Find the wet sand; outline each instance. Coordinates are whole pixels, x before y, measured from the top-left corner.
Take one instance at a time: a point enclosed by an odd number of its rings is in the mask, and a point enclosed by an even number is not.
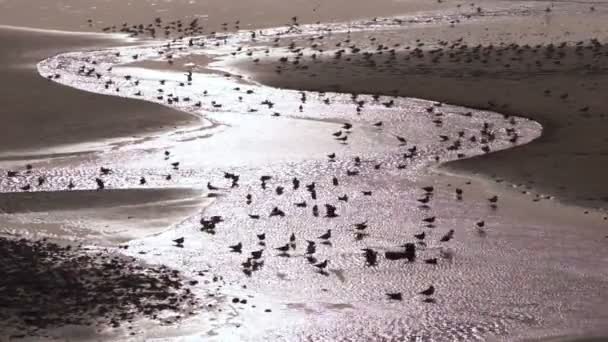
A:
[[[427,132],[454,133],[461,128],[472,135],[486,119],[501,127],[509,123],[496,114],[474,111],[473,122],[461,116],[468,109],[445,106],[445,127],[432,126],[424,112],[431,102],[397,99],[397,108],[387,109],[372,103],[358,118],[348,95],[309,96],[304,114],[293,113],[299,94],[229,80],[194,86],[194,93],[177,93],[204,102],[198,111],[180,101],[172,107],[196,114],[202,112],[215,124],[210,131],[185,128],[148,135],[146,128],[127,133],[113,127],[108,137],[137,134],[143,138],[91,155],[67,155],[35,164],[34,172],[25,175],[20,161],[5,161],[6,169],[19,169],[23,176],[1,179],[3,206],[10,226],[21,220],[22,229],[37,222],[54,221],[63,228],[73,220],[83,220],[81,226],[104,232],[103,223],[116,219],[118,224],[105,233],[120,236],[120,227],[136,236],[122,252],[148,263],[166,265],[199,282],[194,290],[202,297],[213,295],[225,313],[191,318],[174,327],[151,326],[137,330],[140,338],[227,340],[332,340],[340,338],[363,339],[495,340],[508,341],[558,335],[605,335],[607,289],[603,235],[606,219],[596,211],[586,216],[581,208],[563,205],[542,196],[532,205],[522,195],[470,173],[458,165],[475,165],[475,173],[485,167],[486,160],[522,151],[531,146],[545,152],[564,148],[562,134],[540,109],[560,109],[557,104],[545,104],[519,80],[495,79],[505,74],[497,64],[471,82],[463,79],[457,66],[442,65],[437,76],[432,69],[419,76],[410,68],[371,73],[347,63],[318,63],[318,79],[274,77],[275,58],[257,68],[245,62],[242,73],[269,84],[297,89],[355,91],[365,93],[391,92],[394,87],[410,86],[400,94],[480,107],[488,105],[485,96],[471,96],[471,89],[495,98],[493,111],[533,117],[545,125],[544,137],[532,144],[456,163],[459,175],[427,167],[427,160],[399,169],[400,161],[389,154],[403,152],[393,134],[406,134],[410,144],[419,142],[425,159],[436,153],[447,160],[456,158],[435,147]],[[366,267],[360,250],[368,246],[381,254],[413,239],[411,235],[425,231],[428,237],[417,262],[391,262],[381,257],[378,266]],[[119,68],[105,77],[120,80],[127,72],[141,78],[147,101],[158,102],[146,91],[157,87],[159,78],[175,78],[167,89],[179,91],[185,65],[170,68],[151,63],[158,74]],[[337,205],[339,218],[313,217],[309,208],[296,208],[293,204],[310,198],[308,193],[291,189],[292,176],[318,185],[319,202]],[[96,99],[107,108],[145,108],[156,115],[180,114],[161,105],[82,92],[51,82],[49,87]],[[267,232],[266,265],[248,278],[240,266],[250,252],[261,248],[257,233]],[[326,276],[305,261],[304,250],[307,239],[318,241],[318,260],[331,260]],[[348,145],[339,145],[331,135],[346,121],[355,123]],[[290,257],[281,256],[273,249],[283,245],[293,231],[299,244]],[[536,136],[539,127],[519,118],[515,127],[525,133],[521,143]],[[424,303],[417,293],[432,283],[438,287],[435,304]],[[431,208],[420,208],[421,186],[435,185]],[[56,80],[92,92],[105,93],[102,86],[74,80]],[[370,226],[362,240],[354,240],[352,224],[370,219]],[[540,88],[564,81],[552,73],[537,75]],[[195,197],[211,184],[215,185],[213,206]],[[240,186],[233,189],[223,173],[228,170],[242,175]],[[225,217],[215,230],[200,226],[214,214]],[[318,237],[329,228],[335,229],[331,245],[322,245]],[[437,228],[426,228],[419,222],[430,215],[438,215]],[[539,108],[528,115],[528,102],[509,101],[516,92]],[[438,239],[451,229],[457,231],[455,240],[444,245]],[[386,292],[403,291],[403,302],[387,301]],[[267,216],[276,205],[287,211],[285,219]],[[95,177],[102,177],[111,191],[95,191]],[[489,87],[514,86],[509,98]],[[260,108],[260,101],[268,97],[277,102],[273,109]],[[499,209],[491,209],[486,199],[499,194]],[[135,87],[124,82],[123,96],[134,97]],[[558,198],[581,197],[568,186]],[[260,176],[272,174],[267,189],[260,189]],[[464,201],[457,201],[453,194],[456,186],[465,190]],[[231,253],[227,246],[243,242],[243,253]],[[488,228],[484,233],[474,228],[479,219],[487,220]],[[19,188],[31,183],[36,194],[21,194]],[[70,179],[76,180],[78,192],[64,191]],[[100,176],[99,165],[113,168],[111,175]],[[502,134],[493,148],[509,148]],[[336,163],[327,162],[327,152],[338,151]],[[577,132],[569,144],[587,144]],[[185,236],[184,248],[177,248],[172,240]],[[573,98],[585,98],[584,91],[568,90]],[[211,98],[224,104],[221,110],[211,109]],[[69,65],[57,70],[69,77],[74,70]],[[518,175],[504,175],[506,182],[519,182]],[[424,259],[436,257],[439,265],[426,265]],[[80,19],[66,22],[64,27],[77,27]],[[546,188],[532,184],[532,196]],[[35,186],[38,176],[48,177],[42,186]],[[253,204],[244,204],[246,194],[253,194]],[[482,153],[467,144],[466,154]],[[383,119],[385,131],[371,126]],[[246,97],[243,90],[255,88],[255,95]],[[141,20],[151,21],[151,15],[143,10]],[[84,240],[98,242],[89,230]],[[127,225],[131,215],[144,219]],[[513,73],[527,80],[527,70]],[[209,98],[199,93],[204,88],[211,89]],[[512,163],[505,166],[504,173],[513,173]],[[345,170],[359,170],[359,175],[349,176]],[[341,181],[339,186],[331,185],[333,175]],[[348,203],[335,199],[348,193]],[[598,126],[599,114],[588,119]],[[144,228],[156,222],[153,234]],[[601,189],[575,183],[589,191]],[[260,214],[262,218],[254,221],[248,214]],[[235,101],[238,94],[244,97],[242,105]],[[73,235],[75,230],[65,229],[64,236]],[[381,159],[380,172],[372,166]],[[559,171],[550,177],[553,182],[560,177]],[[399,81],[390,75],[402,71]],[[354,156],[362,156],[363,162],[353,162]],[[538,161],[524,153],[523,160]],[[433,28],[423,27],[420,32],[433,32]],[[278,186],[285,187],[285,194],[278,194]],[[376,6],[379,13],[391,7]],[[566,184],[573,180],[564,171]],[[67,139],[57,132],[53,139]],[[371,197],[361,193],[373,189]],[[59,337],[73,336],[69,330]],[[138,184],[143,175],[147,184]],[[476,66],[472,72],[486,71]],[[74,141],[89,140],[84,135]],[[478,32],[479,27],[463,30]],[[403,40],[402,30],[395,33]]]
[[[3,104],[0,113],[3,119],[3,124],[0,128],[0,154],[9,154],[23,157],[27,150],[32,155],[39,149],[86,142],[89,143],[106,139],[139,137],[174,129],[179,126],[197,124],[200,120],[188,114],[157,105],[115,97],[89,94],[69,88],[60,86],[45,79],[38,74],[36,65],[40,60],[62,52],[105,46],[125,45],[119,39],[100,35],[78,35],[15,29],[0,28],[0,44],[5,47],[0,51],[0,60],[4,86],[0,90],[0,100]]]
[[[167,2],[135,1],[126,3],[119,0],[102,1],[86,0],[69,0],[53,6],[39,0],[6,0],[0,3],[0,22],[9,25],[76,31],[91,31],[98,32],[104,28],[115,25],[119,30],[125,22],[131,25],[152,23],[156,17],[162,17],[166,22],[174,20],[182,20],[189,22],[197,17],[206,32],[222,30],[222,22],[230,23],[229,30],[234,30],[234,22],[239,20],[241,29],[254,29],[279,26],[289,23],[292,16],[299,16],[300,22],[307,23],[351,20],[376,16],[388,16],[400,13],[408,13],[454,7],[445,4],[419,1],[406,2],[387,0],[381,0],[373,2],[354,2],[347,0],[306,1],[302,0],[290,1],[262,0],[242,2],[228,2],[220,0],[180,0]],[[87,22],[88,18],[93,21],[91,27]]]
[[[110,143],[114,146],[181,128],[198,127],[202,119],[183,112],[137,100],[88,93],[61,86],[44,78],[38,73],[36,65],[41,59],[63,52],[129,44],[121,38],[109,35],[89,34],[78,34],[2,27],[0,31],[0,44],[5,47],[0,54],[0,72],[6,85],[0,88],[0,115],[4,123],[0,128],[0,155],[2,168],[22,168],[27,162],[35,165],[68,164],[75,158],[82,160],[96,160],[96,153],[106,151]],[[112,196],[83,192],[57,193],[53,192],[28,195],[6,193],[2,194],[3,232],[22,236],[63,238],[94,241],[105,244],[120,242],[139,236],[156,233],[164,230],[181,217],[186,216],[202,204],[202,199],[195,200],[194,191],[186,189],[150,192],[124,191]],[[53,218],[49,213],[59,213]],[[125,213],[126,208],[130,208],[130,213]]]
[[[389,60],[388,55],[373,57],[378,63],[371,66],[362,62],[360,53],[347,62],[347,56],[339,60],[332,58],[332,44],[321,45],[330,50],[314,61],[304,56],[298,65],[287,65],[279,75],[274,70],[282,64],[273,59],[264,59],[260,62],[238,61],[236,67],[251,73],[254,79],[268,85],[285,88],[408,96],[497,111],[508,115],[525,116],[543,124],[543,136],[532,143],[508,150],[450,163],[444,166],[453,172],[475,173],[520,189],[533,195],[553,196],[571,203],[605,209],[608,202],[608,185],[605,181],[604,171],[608,166],[608,139],[604,133],[608,127],[608,102],[602,94],[608,83],[608,67],[603,59],[597,57],[606,51],[595,53],[585,48],[580,56],[575,44],[581,41],[588,45],[593,37],[605,42],[608,35],[604,24],[605,14],[588,13],[584,17],[568,17],[566,9],[559,12],[556,8],[552,13],[537,17],[509,17],[496,19],[491,23],[464,23],[452,28],[414,28],[393,32],[382,32],[364,37],[354,32],[351,36],[357,47],[373,51],[379,44],[392,47],[393,42],[403,44],[390,66],[383,67],[383,62]],[[514,49],[505,49],[503,58],[493,53],[487,58],[471,57],[481,55],[473,49],[478,45],[499,49],[501,44],[543,44],[538,53],[515,53]],[[450,61],[446,56],[435,61],[435,55],[427,52],[440,47],[436,42],[445,41],[450,45],[462,37],[467,48],[458,47],[460,58]],[[550,42],[558,45],[564,41],[570,42],[570,47],[562,51],[566,56],[555,64],[541,54]],[[425,44],[426,57],[414,58],[404,47],[409,45],[413,50],[418,43],[412,39],[420,39]],[[398,32],[407,32],[411,40],[403,40]],[[376,44],[371,44],[367,37],[377,37]],[[536,60],[545,64],[542,68],[534,65]],[[568,27],[567,35],[562,27]],[[567,99],[560,98],[566,93]]]

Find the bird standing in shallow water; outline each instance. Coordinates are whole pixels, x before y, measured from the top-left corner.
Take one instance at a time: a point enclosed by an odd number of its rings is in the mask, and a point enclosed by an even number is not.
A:
[[[365,248],[364,250],[363,248],[365,258],[366,260],[366,266],[372,267],[377,265],[377,262],[378,252],[375,251],[369,248]]]
[[[446,242],[450,241],[453,237],[454,233],[454,231],[452,228],[451,230],[442,237],[441,237],[440,241],[442,242]]]
[[[323,240],[327,240],[331,238],[331,229],[328,229],[327,232],[318,237],[318,238]]]
[[[228,247],[232,250],[230,251],[236,253],[241,253],[242,251],[242,243],[240,242],[234,245]]]
[[[432,285],[427,288],[427,289],[420,292],[418,293],[425,296],[431,296],[435,293],[435,289],[433,285]]]
[[[176,247],[181,247],[179,248],[183,247],[183,242],[184,244],[185,238],[183,237],[179,237],[181,238],[174,239],[173,242],[174,242]]]
[[[388,299],[393,300],[400,301],[404,298],[402,298],[402,293],[398,292],[399,293],[386,293]]]
[[[329,260],[326,259],[326,260],[320,263],[314,264],[314,266],[321,270],[326,268],[328,266]]]

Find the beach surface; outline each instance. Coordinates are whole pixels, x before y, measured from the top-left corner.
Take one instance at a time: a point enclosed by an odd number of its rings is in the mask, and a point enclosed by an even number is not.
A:
[[[32,331],[28,338],[98,340],[166,340],[255,341],[342,340],[505,341],[601,339],[607,335],[608,271],[605,165],[608,104],[601,93],[606,85],[608,28],[603,24],[608,6],[571,3],[485,2],[481,5],[385,1],[378,3],[311,2],[226,4],[209,2],[199,14],[197,2],[171,3],[64,2],[62,6],[48,6],[36,1],[0,1],[0,23],[60,30],[97,32],[110,25],[153,23],[156,16],[189,22],[197,17],[206,28],[201,37],[167,42],[84,33],[75,34],[4,27],[0,31],[2,67],[1,72],[11,85],[2,90],[2,173],[16,172],[0,179],[0,235],[11,238],[49,238],[62,243],[104,246],[104,252],[130,257],[144,264],[177,270],[200,301],[174,324],[157,324],[146,319],[130,321],[121,328],[86,330],[75,326]],[[415,245],[416,257],[390,261],[389,254],[401,251],[405,242]],[[0,327],[12,333],[18,326],[3,318]],[[567,44],[547,59],[547,47]],[[379,253],[372,264],[362,249]],[[431,285],[436,289],[432,296],[419,294]],[[448,58],[448,46],[454,44],[458,53]],[[400,293],[400,300],[389,300],[387,293]],[[242,244],[242,252],[227,247]],[[257,250],[263,257],[251,260]]]

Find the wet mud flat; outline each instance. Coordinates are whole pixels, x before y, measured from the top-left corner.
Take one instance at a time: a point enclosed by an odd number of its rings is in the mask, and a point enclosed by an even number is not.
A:
[[[179,271],[162,266],[145,265],[136,259],[106,250],[58,244],[45,240],[31,241],[23,239],[0,237],[0,308],[0,329],[5,337],[12,338],[36,337],[40,338],[61,337],[61,327],[78,326],[90,328],[89,335],[99,334],[108,327],[126,329],[127,333],[135,334],[132,324],[135,320],[145,318],[155,321],[159,324],[171,324],[182,317],[192,314],[199,302],[189,288],[191,284],[181,276]]]

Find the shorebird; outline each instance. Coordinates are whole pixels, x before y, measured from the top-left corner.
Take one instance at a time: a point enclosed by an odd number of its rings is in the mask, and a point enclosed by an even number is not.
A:
[[[371,267],[377,265],[377,262],[378,252],[375,251],[369,248],[366,248],[362,250],[365,252],[364,254],[366,261],[366,265]]]
[[[325,204],[326,212],[326,217],[331,218],[339,217],[338,216],[338,214],[336,214],[336,209],[338,209],[334,206],[329,204]]]
[[[306,254],[307,254],[311,255],[316,253],[316,243],[313,241],[307,240],[307,244]]]
[[[423,219],[422,221],[426,222],[427,223],[434,223],[436,221],[436,217],[434,216],[430,217],[428,217]]]
[[[331,238],[331,229],[328,229],[327,232],[318,237],[318,238],[323,240],[327,240]]]
[[[288,252],[290,249],[290,244],[288,244],[290,243],[286,244],[282,246],[275,248],[277,250],[284,253]]]
[[[424,262],[428,264],[432,264],[434,265],[438,263],[437,258],[428,258],[430,259],[425,259]]]
[[[234,245],[228,247],[232,250],[230,251],[236,253],[241,253],[242,251],[242,243],[240,242]]]
[[[314,264],[314,266],[321,270],[325,269],[328,266],[329,260],[326,259],[326,260],[320,263]]]
[[[419,240],[421,241],[425,239],[426,235],[425,232],[423,232],[419,234],[414,234],[414,237]]]
[[[368,227],[367,222],[369,221],[363,221],[365,222],[357,223],[355,225],[355,229],[358,230],[364,230]]]
[[[289,244],[292,249],[296,249],[296,238],[295,233],[292,233],[289,239]]]
[[[97,188],[97,190],[103,190],[105,188],[105,184],[103,180],[99,178],[96,178]]]
[[[177,247],[183,247],[183,242],[184,244],[185,238],[183,237],[179,237],[181,238],[174,239],[173,241]]]
[[[402,293],[398,292],[396,293],[386,293],[388,299],[393,300],[400,301],[404,298],[402,298]]]
[[[269,216],[270,217],[278,216],[280,217],[284,217],[285,215],[285,213],[277,207],[274,207]]]
[[[425,290],[422,291],[418,293],[425,296],[431,296],[435,293],[435,289],[433,285],[430,286],[430,287]]]
[[[410,262],[411,262],[415,261],[416,257],[416,245],[412,243],[408,243],[400,247],[404,247],[404,251],[386,251],[385,254],[385,258],[389,260],[397,260],[406,259]]]
[[[446,242],[450,241],[453,237],[454,233],[454,230],[452,229],[442,237],[441,237],[440,241],[442,242]]]

